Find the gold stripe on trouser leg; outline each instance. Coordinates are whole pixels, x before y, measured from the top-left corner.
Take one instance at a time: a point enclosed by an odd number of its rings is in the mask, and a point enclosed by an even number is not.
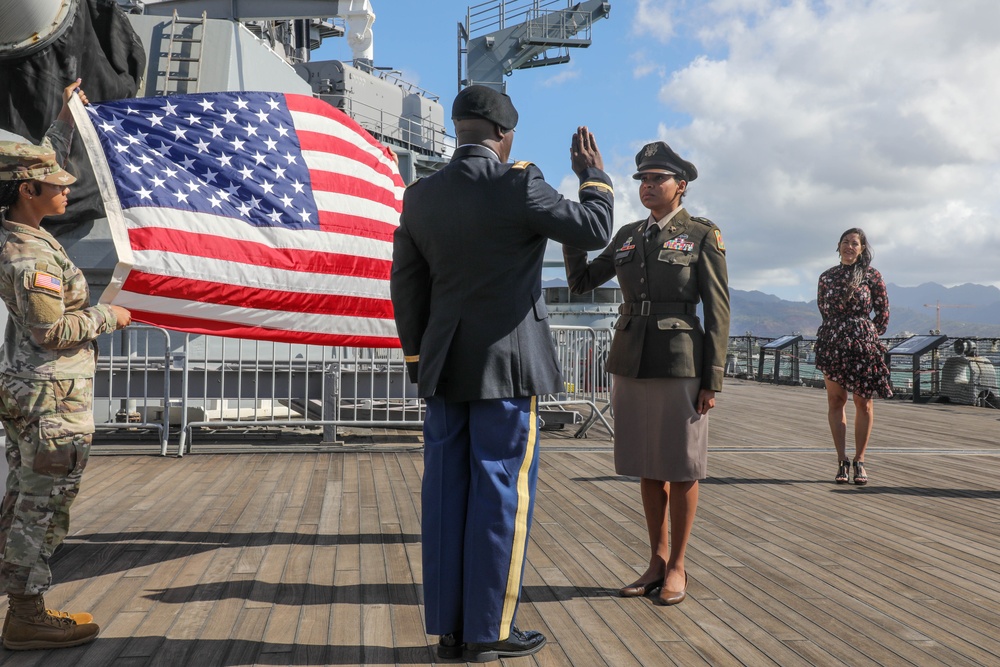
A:
[[[509,636],[509,631],[518,602],[528,529],[528,511],[530,506],[529,487],[529,473],[537,445],[536,431],[537,427],[537,397],[533,396],[530,404],[529,427],[527,448],[518,474],[517,487],[518,504],[516,512],[511,560],[499,632],[506,633],[499,637],[499,641],[505,641]]]

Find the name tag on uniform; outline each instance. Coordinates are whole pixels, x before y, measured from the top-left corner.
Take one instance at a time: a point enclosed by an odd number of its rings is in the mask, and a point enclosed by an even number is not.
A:
[[[53,275],[40,271],[36,271],[32,283],[34,287],[46,290],[61,295],[62,291],[62,283],[61,279]]]
[[[686,252],[691,252],[694,248],[694,243],[690,242],[683,238],[679,237],[666,241],[663,245],[663,249],[676,250]]]
[[[614,258],[617,262],[625,259],[631,256],[636,247],[633,241],[633,237],[630,236],[624,241],[622,246],[615,251]]]

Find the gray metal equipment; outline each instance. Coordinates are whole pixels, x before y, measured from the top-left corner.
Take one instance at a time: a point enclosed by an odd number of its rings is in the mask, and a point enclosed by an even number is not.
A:
[[[591,0],[575,3],[565,0],[494,0],[469,7],[465,23],[458,23],[459,69],[458,76],[458,89],[475,84],[485,85],[501,91],[505,90],[504,75],[509,75],[515,70],[566,63],[570,60],[569,48],[587,48],[591,43],[592,26],[595,21],[610,16],[610,2]]]
[[[997,372],[989,358],[978,356],[977,342],[966,339],[957,339],[954,344],[953,349],[956,356],[947,358],[942,368],[941,381],[941,396],[947,398],[950,402],[967,405],[998,407],[997,402],[1000,395]]]

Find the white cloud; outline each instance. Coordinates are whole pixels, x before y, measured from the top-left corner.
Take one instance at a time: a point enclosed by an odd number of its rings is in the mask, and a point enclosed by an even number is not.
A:
[[[581,76],[581,71],[572,65],[570,65],[559,69],[558,68],[557,73],[543,80],[541,84],[545,87],[552,87],[557,86],[569,81],[577,79]]]
[[[652,75],[664,76],[666,72],[666,68],[664,64],[655,59],[651,58],[648,52],[643,49],[632,54],[629,59],[634,62],[633,73],[633,77],[637,79]]]
[[[641,37],[649,37],[658,42],[667,43],[674,34],[674,20],[673,16],[676,3],[672,0],[638,0],[632,26],[632,30],[635,35]]]
[[[700,24],[687,26],[707,50],[723,48],[721,57],[698,56],[666,78],[658,96],[663,105],[692,119],[681,126],[660,126],[659,136],[698,166],[701,176],[691,187],[687,207],[715,220],[726,234],[732,287],[814,298],[817,274],[837,261],[833,248],[841,231],[855,225],[866,229],[876,253],[874,263],[888,281],[907,286],[931,280],[945,284],[997,284],[1000,241],[1000,87],[993,84],[1000,65],[1000,43],[994,33],[1000,22],[1000,3],[990,0],[943,3],[927,0],[839,0],[820,3],[807,0],[718,0],[700,4],[700,11],[687,18]],[[636,25],[654,10],[669,14],[670,3],[639,2]],[[656,61],[658,47],[652,44],[648,60]]]

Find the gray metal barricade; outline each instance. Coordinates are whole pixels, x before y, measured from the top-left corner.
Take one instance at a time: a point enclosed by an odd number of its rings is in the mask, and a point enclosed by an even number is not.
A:
[[[134,325],[100,339],[94,385],[94,412],[96,428],[100,431],[132,432],[136,429],[149,429],[158,431],[161,456],[167,454],[169,427],[165,406],[169,404],[172,357],[169,332],[161,328],[144,325]]]
[[[402,353],[399,349],[336,348],[253,341],[198,335],[186,335],[182,349],[173,355],[180,368],[173,368],[179,399],[170,402],[170,423],[180,423],[179,456],[189,451],[193,430],[200,427],[322,427],[324,441],[334,441],[337,426],[380,427],[421,426],[424,414],[424,403],[418,399],[416,386],[409,381]],[[609,378],[603,371],[604,348],[598,342],[611,340],[609,335],[584,327],[553,327],[553,338],[567,378],[565,390],[540,402],[540,407],[566,412],[569,405],[585,405],[592,409],[576,434],[582,438],[595,422],[600,420],[612,431],[597,402],[608,402]]]
[[[390,427],[422,424],[423,407],[417,397],[416,387],[407,378],[402,351],[359,348],[338,348],[187,335],[182,356],[180,401],[178,417],[180,422],[179,457],[188,451],[195,427],[322,427],[324,441],[335,441],[337,426]]]
[[[603,371],[603,360],[606,356],[598,344],[599,338],[596,330],[588,327],[574,326],[551,326],[551,333],[564,378],[564,390],[539,400],[539,409],[555,408],[556,412],[549,411],[549,418],[558,417],[560,412],[575,417],[576,413],[565,410],[569,406],[589,406],[590,412],[576,432],[575,437],[582,438],[597,421],[601,421],[612,435],[614,431],[603,414],[611,405],[607,402],[610,390],[609,377]],[[606,403],[603,409],[597,405],[599,395]]]

